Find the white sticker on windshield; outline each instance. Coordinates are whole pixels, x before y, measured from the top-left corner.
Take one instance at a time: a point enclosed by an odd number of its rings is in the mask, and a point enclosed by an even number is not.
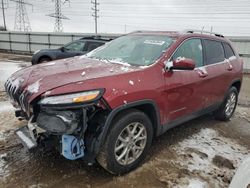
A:
[[[144,43],[147,44],[159,45],[163,45],[165,42],[166,41],[152,40],[145,40]]]

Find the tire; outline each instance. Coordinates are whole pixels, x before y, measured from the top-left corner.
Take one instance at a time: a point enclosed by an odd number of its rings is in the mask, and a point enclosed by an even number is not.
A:
[[[40,59],[39,60],[38,64],[43,63],[45,63],[50,61],[52,60],[48,57],[44,57]]]
[[[116,117],[108,133],[105,143],[101,149],[97,157],[97,160],[100,165],[112,174],[119,175],[126,173],[136,168],[142,161],[145,157],[151,144],[153,136],[153,131],[152,124],[150,120],[145,113],[137,110],[129,110],[125,111]],[[126,137],[129,141],[125,143]],[[118,146],[122,146],[123,145],[119,150]],[[121,156],[125,153],[124,157]],[[131,134],[129,137],[129,131]],[[137,141],[133,141],[137,139]]]
[[[225,98],[223,102],[219,108],[216,112],[215,114],[215,118],[219,120],[226,121],[230,120],[236,108],[238,100],[238,91],[233,85],[228,91]]]

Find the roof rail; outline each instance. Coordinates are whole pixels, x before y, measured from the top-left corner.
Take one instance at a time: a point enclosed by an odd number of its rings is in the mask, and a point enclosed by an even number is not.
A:
[[[160,30],[156,31],[157,30],[135,30],[137,31],[133,31],[127,34],[140,33],[145,33],[143,32],[147,33],[145,32],[156,33],[179,33],[179,31],[170,31],[172,30],[169,31],[165,30],[167,31],[163,30],[158,31]]]
[[[184,30],[183,33],[196,33],[205,34],[214,35],[215,36],[224,38],[225,37],[221,34],[215,33],[210,31],[198,30],[193,30],[189,29],[191,30]]]
[[[103,37],[100,35],[92,35],[94,36],[89,36],[81,37],[80,40],[85,39],[94,39],[99,40],[97,39],[101,40],[105,40],[109,41],[113,39],[111,38]]]

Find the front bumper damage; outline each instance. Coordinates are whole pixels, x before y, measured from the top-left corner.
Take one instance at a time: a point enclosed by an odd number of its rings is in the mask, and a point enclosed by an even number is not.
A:
[[[32,116],[28,122],[28,124],[27,125],[20,128],[15,132],[18,137],[19,137],[23,144],[25,146],[29,149],[33,149],[33,148],[37,147],[37,142],[39,135],[44,133],[47,131],[37,126],[37,124],[32,122],[34,118],[34,116]]]
[[[28,126],[23,126],[25,127],[22,127],[15,132],[18,137],[19,137],[22,142],[23,145],[29,149],[35,148],[37,145],[37,144],[36,140],[33,139],[28,128]]]
[[[87,163],[91,164],[95,162],[96,152],[95,142],[100,140],[99,137],[101,133],[106,120],[105,119],[110,111],[99,101],[94,103],[83,106],[80,108],[69,108],[59,107],[61,108],[42,107],[40,106],[38,112],[36,108],[33,115],[30,119],[27,125],[23,127],[16,131],[17,136],[20,138],[24,146],[30,149],[43,145],[44,140],[54,140],[49,142],[54,146],[51,147],[58,149],[61,154],[66,158],[70,160],[75,160],[81,158]],[[21,113],[16,113],[17,116]],[[53,137],[53,139],[49,138]]]
[[[84,143],[83,139],[75,137],[76,136],[63,134],[61,137],[61,139],[62,147],[61,145],[62,150],[61,152],[64,157],[70,160],[73,160],[84,157]],[[38,139],[39,133],[36,131],[40,129],[41,128],[37,127],[31,128],[31,127],[27,125],[20,128],[15,132],[16,134],[19,138],[24,146],[28,148],[29,150],[37,147],[38,145]]]
[[[94,163],[103,139],[104,126],[109,113],[111,112],[111,108],[102,97],[104,90],[100,90],[99,96],[95,99],[84,103],[70,104],[63,104],[51,105],[39,103],[41,96],[36,98],[31,102],[29,100],[31,93],[26,89],[22,89],[22,80],[14,82],[10,78],[5,84],[5,89],[13,104],[17,109],[15,113],[16,117],[20,120],[27,119],[29,124],[16,131],[17,136],[21,139],[23,145],[30,149],[37,147],[44,146],[50,149],[55,147],[66,158],[72,160],[82,158],[89,164]]]

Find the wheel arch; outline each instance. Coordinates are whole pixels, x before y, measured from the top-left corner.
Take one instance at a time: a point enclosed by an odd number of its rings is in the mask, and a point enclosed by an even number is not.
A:
[[[49,58],[47,59],[53,60],[51,56],[47,55],[43,55],[38,58],[38,63],[40,63],[40,60],[44,58]]]
[[[156,136],[160,135],[162,131],[162,127],[160,123],[160,116],[158,108],[156,103],[152,100],[142,100],[138,101],[126,104],[116,108],[112,110],[108,116],[104,125],[103,130],[96,142],[95,145],[95,154],[97,155],[101,147],[105,141],[108,131],[111,127],[112,123],[116,117],[117,117],[124,112],[131,109],[136,109],[141,111],[145,113],[149,118],[152,123],[153,128],[154,132],[154,136]]]
[[[229,85],[229,86],[225,92],[224,96],[221,102],[222,104],[224,100],[225,102],[225,100],[227,96],[226,95],[228,91],[229,91],[231,87],[236,87],[236,88],[239,94],[241,86],[241,84],[242,80],[240,79],[234,79]]]
[[[139,101],[138,101],[126,104],[119,107],[111,111],[111,112],[109,115],[105,124],[105,126],[110,127],[114,119],[118,116],[125,111],[132,109],[136,109],[145,113],[149,118],[152,124],[154,131],[154,135],[156,136],[160,134],[161,132],[160,120],[160,116],[157,105],[156,105],[154,101],[150,100],[141,100]]]
[[[237,88],[236,89],[238,90],[239,93],[241,88],[241,82],[243,82],[239,79],[238,79],[236,80],[235,80],[231,83],[230,88],[233,86]]]

